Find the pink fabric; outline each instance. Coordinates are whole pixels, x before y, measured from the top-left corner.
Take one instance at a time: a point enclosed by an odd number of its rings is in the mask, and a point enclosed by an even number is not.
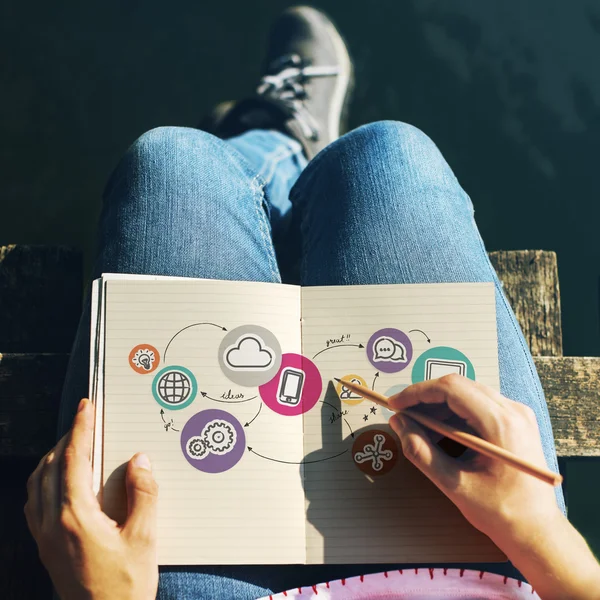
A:
[[[477,571],[462,569],[421,568],[390,571],[317,584],[313,586],[293,589],[266,597],[260,600],[281,600],[298,598],[302,600],[395,600],[399,599],[410,600],[477,599],[512,600],[541,599],[531,586],[514,579],[482,571]]]

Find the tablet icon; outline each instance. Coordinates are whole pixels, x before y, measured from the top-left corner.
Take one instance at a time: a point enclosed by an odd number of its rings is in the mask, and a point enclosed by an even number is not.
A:
[[[305,378],[305,374],[302,370],[291,367],[285,367],[281,373],[277,393],[277,400],[280,404],[288,406],[297,406],[300,402]]]
[[[416,383],[424,381],[436,379],[451,374],[459,374],[472,380],[476,379],[474,367],[472,363],[464,353],[455,348],[444,346],[440,346],[429,349],[418,357],[415,362],[412,371],[412,383]]]
[[[467,366],[466,362],[458,360],[452,360],[436,358],[430,358],[425,360],[425,380],[436,379],[453,373],[466,376],[467,372]]]

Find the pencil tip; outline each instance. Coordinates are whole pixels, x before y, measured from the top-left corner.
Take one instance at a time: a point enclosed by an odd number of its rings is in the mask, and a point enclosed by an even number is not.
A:
[[[334,378],[336,377],[332,378],[337,382],[341,382],[342,381],[338,378]]]

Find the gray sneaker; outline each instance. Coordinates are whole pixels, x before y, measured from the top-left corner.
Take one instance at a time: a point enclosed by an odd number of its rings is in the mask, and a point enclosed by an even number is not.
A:
[[[344,41],[332,22],[321,12],[311,7],[302,6],[286,9],[273,24],[270,32],[263,75],[253,97],[237,102],[222,103],[216,107],[211,115],[200,124],[200,128],[226,139],[242,133],[250,129],[277,129],[297,139],[303,146],[306,156],[310,159],[326,146],[339,137],[345,121],[352,85],[352,64]]]

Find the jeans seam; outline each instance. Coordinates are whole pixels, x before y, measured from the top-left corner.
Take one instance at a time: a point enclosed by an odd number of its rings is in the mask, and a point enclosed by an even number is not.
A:
[[[258,219],[259,229],[259,233],[268,257],[269,268],[274,281],[281,282],[281,277],[279,273],[272,240],[269,230],[269,223],[263,205],[266,200],[264,190],[266,183],[261,179],[260,172],[254,176],[250,182],[250,186],[254,192],[254,204]]]
[[[299,191],[303,185],[308,184],[313,176],[313,174],[318,168],[323,158],[328,155],[337,140],[334,141],[323,149],[312,159],[311,159],[290,191],[290,199],[294,205],[295,203],[295,199],[301,195]]]
[[[252,169],[242,154],[234,147],[217,137],[209,135],[207,139],[214,146],[223,149],[232,163],[240,173],[245,180],[249,182],[250,189],[254,192],[253,196],[255,200],[255,208],[257,215],[260,236],[263,242],[263,247],[267,254],[267,258],[272,278],[276,282],[280,282],[281,278],[279,273],[272,240],[269,230],[269,222],[263,206],[266,201],[264,190],[267,183],[261,177],[261,173],[255,173],[252,177]]]
[[[221,142],[223,145],[217,144],[225,150],[236,166],[249,181],[249,186],[254,192],[253,196],[255,208],[258,220],[259,234],[262,240],[264,249],[266,250],[271,275],[274,282],[281,282],[281,277],[279,272],[272,239],[270,232],[270,224],[263,205],[267,204],[265,193],[265,189],[268,182],[262,177],[262,173],[266,170],[264,166],[252,176],[253,169],[243,154],[234,146],[225,142],[218,138],[216,138],[210,142]],[[282,144],[276,151],[285,146]]]
[[[282,161],[301,152],[300,150],[294,150],[282,145],[265,157],[265,161],[258,175],[262,178],[266,185],[270,183],[275,174],[276,168]],[[283,151],[287,149],[287,153]]]

